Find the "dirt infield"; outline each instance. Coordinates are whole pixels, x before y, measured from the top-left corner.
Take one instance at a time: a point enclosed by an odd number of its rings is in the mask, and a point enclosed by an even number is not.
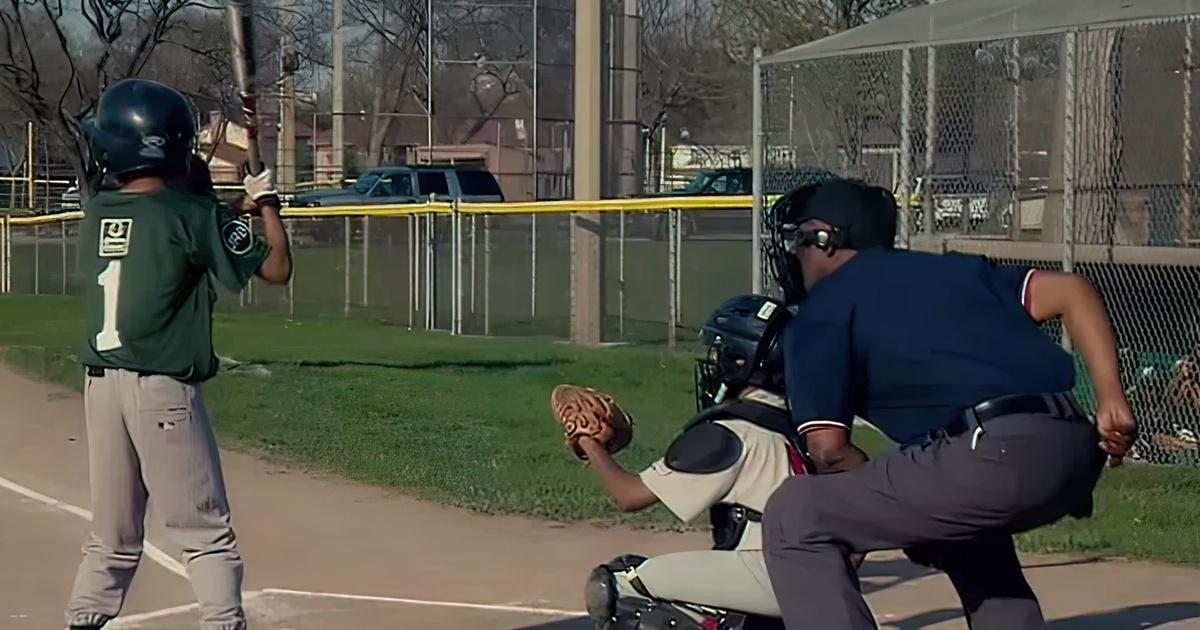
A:
[[[579,630],[591,627],[580,618],[582,580],[592,566],[621,553],[654,554],[705,547],[704,537],[484,516],[425,503],[381,489],[295,471],[236,453],[223,453],[236,528],[246,564],[247,607],[254,628],[313,630],[320,628],[379,628]],[[87,461],[81,402],[76,394],[36,383],[0,368],[0,548],[7,569],[0,571],[0,629],[61,628],[61,615],[87,525]],[[1031,558],[1029,575],[1056,630],[1103,628],[1200,628],[1200,571],[1133,563]],[[921,571],[894,555],[880,554],[865,565],[864,586],[884,628],[964,628],[953,592],[943,576]],[[145,558],[123,616],[112,628],[174,630],[195,627],[195,606],[170,543],[152,529],[149,537],[164,553]]]

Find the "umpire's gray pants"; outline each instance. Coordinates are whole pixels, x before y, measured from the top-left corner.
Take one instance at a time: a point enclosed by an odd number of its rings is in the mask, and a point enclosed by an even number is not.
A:
[[[1105,461],[1093,424],[1032,415],[1016,415],[992,420],[973,449],[970,434],[883,456],[854,471],[839,474],[792,477],[770,499],[763,517],[767,567],[787,627],[864,630],[877,627],[860,591],[857,575],[846,557],[850,553],[902,548],[935,561],[948,574],[961,599],[972,630],[1022,630],[1046,627],[1036,598],[1023,577],[1011,535],[1048,524],[1068,515],[1091,516],[1091,495]]]

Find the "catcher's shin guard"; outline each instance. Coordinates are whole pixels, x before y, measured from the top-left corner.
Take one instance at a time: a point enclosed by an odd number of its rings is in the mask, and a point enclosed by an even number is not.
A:
[[[611,561],[594,569],[590,574],[585,585],[585,599],[587,611],[597,628],[608,629],[617,618],[617,605],[623,594],[619,585],[616,574],[620,573],[629,584],[642,595],[649,598],[649,594],[641,586],[635,575],[629,580],[629,574],[646,559],[642,556],[626,555],[615,558]]]
[[[636,575],[635,570],[646,558],[634,555],[624,555],[598,567],[589,576],[585,589],[585,596],[587,611],[597,630],[710,630],[681,609],[669,603],[655,600]],[[623,593],[618,581],[618,573],[628,586]],[[627,592],[630,587],[634,592]]]

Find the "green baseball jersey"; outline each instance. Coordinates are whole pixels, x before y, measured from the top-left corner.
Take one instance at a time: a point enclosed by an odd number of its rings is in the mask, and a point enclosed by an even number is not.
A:
[[[203,197],[166,189],[144,195],[102,191],[88,202],[81,232],[81,272],[84,278],[86,341],[80,358],[84,365],[170,375],[187,382],[201,382],[215,375],[218,365],[212,346],[212,310],[217,297],[214,279],[233,291],[242,289],[267,256],[268,246],[213,197]]]

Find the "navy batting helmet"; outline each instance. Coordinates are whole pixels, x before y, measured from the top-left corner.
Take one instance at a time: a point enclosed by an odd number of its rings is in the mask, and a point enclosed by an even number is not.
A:
[[[755,386],[777,393],[784,392],[784,375],[782,351],[780,345],[781,333],[793,314],[782,301],[767,296],[750,294],[734,297],[721,304],[708,318],[701,329],[700,338],[706,349],[706,356],[696,362],[695,385],[698,409],[705,409],[721,402],[729,395],[734,395],[746,386]]]
[[[111,86],[102,94],[94,114],[84,120],[84,131],[92,156],[104,173],[122,182],[141,176],[154,175],[171,178],[187,174],[196,133],[194,110],[186,97],[166,85],[143,79],[125,79]]]

